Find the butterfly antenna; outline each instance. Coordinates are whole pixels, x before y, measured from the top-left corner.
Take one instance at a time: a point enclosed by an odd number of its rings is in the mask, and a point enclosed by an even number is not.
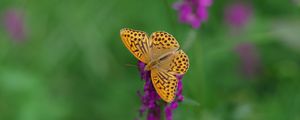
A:
[[[137,67],[135,68],[139,67],[137,65],[129,64],[125,64],[126,67]]]

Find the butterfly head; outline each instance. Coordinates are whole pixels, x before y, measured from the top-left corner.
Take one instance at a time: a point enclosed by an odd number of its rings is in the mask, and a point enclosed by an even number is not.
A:
[[[150,62],[145,66],[145,70],[148,71],[149,71],[155,67],[158,63],[158,61],[153,61],[151,62]]]

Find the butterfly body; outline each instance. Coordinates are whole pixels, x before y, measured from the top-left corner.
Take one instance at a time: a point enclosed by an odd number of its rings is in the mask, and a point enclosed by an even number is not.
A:
[[[146,33],[142,31],[125,28],[120,31],[120,35],[122,40],[124,44],[133,55],[138,59],[146,64],[145,70],[151,71],[151,79],[154,87],[159,96],[165,101],[169,103],[173,101],[176,96],[175,95],[177,88],[178,80],[175,76],[185,74],[188,69],[189,65],[189,60],[187,55],[181,50],[179,50],[179,45],[175,38],[170,34],[166,32],[161,31],[152,33],[150,37]]]
[[[155,60],[153,60],[149,62],[148,63],[145,67],[146,72],[147,71],[151,71],[153,69],[157,69],[157,68],[161,62],[164,62],[162,61],[166,60],[173,55],[174,55],[174,52],[172,52],[165,55],[162,55],[162,56]]]
[[[150,62],[146,65],[144,70],[149,71],[151,71],[151,69],[154,69],[158,63],[158,61],[152,61],[154,62]]]

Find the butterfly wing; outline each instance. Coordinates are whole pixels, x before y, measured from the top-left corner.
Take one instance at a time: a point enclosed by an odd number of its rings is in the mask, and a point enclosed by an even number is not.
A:
[[[170,34],[166,32],[155,32],[150,36],[151,46],[150,44],[151,52],[151,58],[154,60],[158,60],[159,64],[155,67],[157,68],[151,70],[151,78],[156,91],[161,98],[165,101],[169,103],[173,101],[176,95],[175,95],[177,88],[178,83],[178,79],[174,76],[177,75],[184,74],[187,70],[189,66],[189,61],[187,56],[182,50],[176,51],[180,48],[179,44],[174,37]]]
[[[178,83],[178,82],[177,78],[173,75],[158,69],[155,69],[151,70],[151,77],[153,85],[156,91],[161,98],[165,101],[169,103],[173,101],[176,95],[175,95]]]
[[[160,62],[158,66],[158,68],[162,69],[166,71],[171,74],[176,75],[182,75],[186,73],[189,67],[189,59],[187,55],[182,51],[184,50],[178,50],[167,58],[161,61]]]
[[[155,32],[150,36],[151,46],[150,44],[151,50],[151,58],[153,58],[155,60],[160,58],[171,52],[174,52],[179,49],[180,45],[179,44],[174,37],[170,34],[166,32],[158,31],[159,32]]]
[[[120,35],[122,40],[124,44],[128,49],[136,58],[145,63],[148,63],[150,60],[150,55],[149,57],[150,49],[150,42],[148,38],[146,33],[142,31],[135,30],[126,28],[122,29],[121,28]]]

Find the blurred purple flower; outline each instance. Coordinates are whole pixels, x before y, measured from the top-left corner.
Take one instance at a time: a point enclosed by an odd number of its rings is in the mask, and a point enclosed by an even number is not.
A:
[[[207,20],[208,18],[208,12],[207,10],[210,5],[211,7],[212,1],[213,0],[183,0],[182,2],[178,2],[173,5],[173,6],[177,11],[178,9],[179,15],[179,20],[184,23],[190,24],[194,29],[199,28],[202,22]]]
[[[246,3],[241,2],[237,2],[230,5],[225,8],[225,19],[226,23],[233,27],[235,27],[240,28],[245,26],[248,22],[252,14],[252,9],[250,5]]]
[[[161,109],[165,107],[165,111],[166,117],[167,120],[172,120],[172,111],[176,109],[178,105],[178,101],[179,102],[183,101],[182,88],[183,88],[182,81],[182,77],[184,76],[175,76],[177,77],[179,81],[177,90],[176,95],[177,97],[172,103],[168,104],[162,101],[158,94],[156,93],[155,89],[152,84],[150,73],[150,71],[145,71],[144,69],[146,65],[143,62],[139,61],[138,60],[138,65],[141,77],[145,82],[144,89],[144,94],[143,94],[139,91],[138,90],[138,95],[140,96],[142,103],[142,105],[140,109],[140,116],[144,116],[143,115],[147,110],[147,120],[160,120],[161,118]]]
[[[21,11],[14,9],[10,9],[6,11],[4,15],[4,22],[6,29],[6,30],[12,39],[16,40],[17,41],[21,41],[25,39],[25,35],[24,22],[23,13]]]
[[[182,102],[184,98],[182,94],[183,85],[182,84],[182,77],[184,76],[177,76],[177,77],[179,80],[177,91],[176,96],[178,97],[174,100],[175,101],[166,106],[165,111],[166,116],[166,120],[172,120],[172,111],[176,109],[178,106],[178,102]]]
[[[242,43],[238,45],[237,45],[235,50],[239,57],[241,61],[241,65],[243,73],[247,78],[251,78],[255,76],[258,73],[260,65],[258,53],[254,44],[250,43]]]

